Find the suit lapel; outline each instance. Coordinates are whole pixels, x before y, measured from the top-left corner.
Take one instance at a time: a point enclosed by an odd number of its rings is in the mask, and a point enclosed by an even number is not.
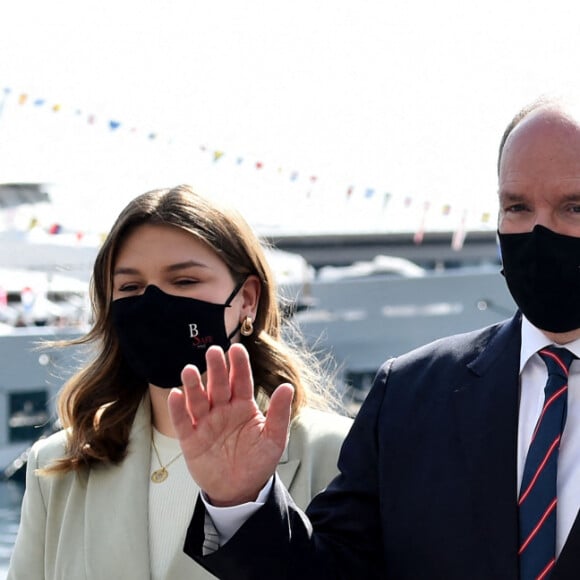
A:
[[[148,527],[148,475],[150,467],[150,440],[151,436],[149,398],[145,397],[137,412],[131,433],[131,441],[127,456],[121,465],[91,469],[87,484],[85,512],[85,543],[87,579],[106,578],[123,578],[123,580],[140,580],[150,577]],[[109,513],[115,514],[113,518],[106,519]]]
[[[520,320],[517,316],[499,330],[471,363],[467,365],[470,372],[464,383],[454,390],[456,422],[467,468],[471,477],[475,512],[480,523],[482,547],[488,550],[489,559],[497,577],[517,577],[518,569],[517,550],[518,542],[517,485],[517,429],[519,385]]]
[[[281,480],[285,484],[286,489],[290,490],[298,468],[300,464],[300,459],[290,459],[289,454],[288,446],[287,444],[277,468],[277,473]]]
[[[215,579],[216,577],[208,572],[182,550],[180,550],[175,556],[171,562],[167,571],[164,577],[167,580],[185,579],[192,580],[204,580]],[[184,530],[182,545],[185,545],[185,532]]]

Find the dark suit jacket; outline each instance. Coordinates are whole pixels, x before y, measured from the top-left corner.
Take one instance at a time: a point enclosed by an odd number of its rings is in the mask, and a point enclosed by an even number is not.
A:
[[[442,339],[384,364],[342,448],[339,463],[340,475],[310,503],[306,516],[296,508],[278,480],[267,502],[222,549],[207,557],[201,557],[204,509],[199,501],[186,540],[185,552],[223,579],[364,579],[377,578],[425,580],[514,580],[518,578],[517,443],[519,364],[521,318],[517,315],[509,321],[470,333]],[[580,579],[580,524],[577,520],[550,580]]]

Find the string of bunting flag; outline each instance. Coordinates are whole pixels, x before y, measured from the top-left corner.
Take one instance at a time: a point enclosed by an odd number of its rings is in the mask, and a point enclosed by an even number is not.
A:
[[[169,145],[173,145],[180,140],[159,131],[142,128],[114,117],[108,117],[91,112],[79,107],[69,106],[64,103],[5,87],[0,102],[0,118],[8,103],[24,108],[31,107],[55,115],[71,115],[90,127],[103,127],[112,133],[128,132],[148,140]],[[227,153],[223,148],[214,148],[201,143],[198,147],[201,155],[205,155],[210,163],[217,165],[224,165],[224,161],[228,160],[236,166],[248,166],[257,172],[264,172],[268,169],[287,179],[291,183],[306,183],[308,198],[320,179],[316,173],[300,171],[298,169],[286,170],[280,165],[267,163],[262,160],[249,160],[243,155]],[[460,211],[460,220],[456,227],[451,246],[456,249],[461,249],[467,231],[467,209],[453,208],[451,203],[441,203],[437,206],[433,203],[407,194],[400,204],[402,208],[412,211],[417,215],[418,221],[413,239],[416,244],[422,243],[426,229],[427,216],[449,216],[453,210]],[[379,204],[381,211],[385,211],[393,201],[393,196],[390,192],[375,186],[362,186],[350,183],[344,186],[343,199],[347,201],[356,198],[364,200],[374,200]],[[470,223],[486,227],[490,223],[491,215],[489,211],[482,211]]]

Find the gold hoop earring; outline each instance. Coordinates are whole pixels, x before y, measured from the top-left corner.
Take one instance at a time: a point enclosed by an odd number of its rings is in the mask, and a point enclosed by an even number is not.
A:
[[[250,336],[253,332],[254,331],[252,318],[250,316],[246,316],[242,322],[241,326],[240,331],[243,336]]]

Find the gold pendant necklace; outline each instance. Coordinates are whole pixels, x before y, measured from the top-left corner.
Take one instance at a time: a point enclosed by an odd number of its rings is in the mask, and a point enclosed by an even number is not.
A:
[[[168,472],[167,468],[178,459],[180,458],[184,451],[181,451],[167,463],[164,466],[161,461],[159,453],[152,433],[152,443],[155,454],[160,467],[159,469],[153,471],[151,475],[151,481],[155,483],[161,483],[165,481],[168,477]]]

